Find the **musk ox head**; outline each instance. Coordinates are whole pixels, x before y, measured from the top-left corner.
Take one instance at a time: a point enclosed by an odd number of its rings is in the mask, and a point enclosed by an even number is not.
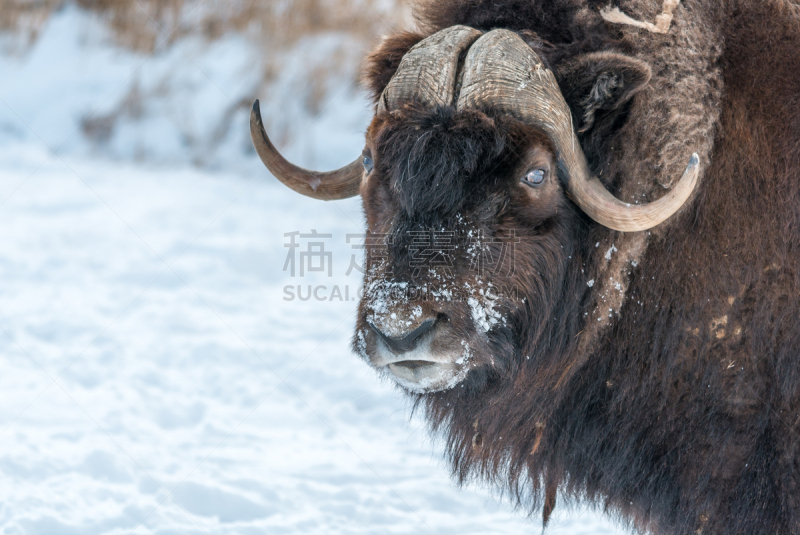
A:
[[[376,114],[367,132],[364,153],[347,167],[323,174],[298,168],[282,158],[264,132],[257,101],[251,115],[251,134],[258,153],[271,172],[289,187],[305,195],[327,201],[361,194],[368,227],[363,298],[359,307],[354,346],[368,363],[414,393],[431,393],[456,387],[474,392],[516,373],[535,373],[536,364],[553,358],[565,333],[578,333],[584,320],[573,302],[591,289],[582,273],[585,238],[593,223],[621,231],[639,231],[654,227],[672,215],[689,197],[697,181],[698,158],[693,155],[682,179],[663,198],[645,205],[631,205],[614,198],[592,172],[576,132],[592,130],[597,115],[622,108],[649,79],[648,66],[624,56],[602,53],[581,57],[564,66],[558,79],[534,48],[515,32],[500,29],[483,33],[467,26],[455,26],[439,31],[397,54],[397,47],[385,46],[373,55],[373,62],[385,62],[391,72],[382,82],[379,72],[369,81],[377,92]]]

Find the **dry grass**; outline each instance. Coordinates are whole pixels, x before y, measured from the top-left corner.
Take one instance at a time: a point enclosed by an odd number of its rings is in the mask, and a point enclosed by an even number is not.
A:
[[[248,109],[253,98],[260,94],[284,72],[299,72],[288,61],[305,61],[292,54],[293,46],[306,37],[328,33],[346,33],[366,47],[393,28],[405,27],[409,19],[408,6],[411,0],[0,0],[0,33],[20,35],[13,42],[24,49],[35,41],[44,24],[55,11],[67,5],[77,5],[96,14],[112,31],[113,38],[123,47],[147,54],[169,48],[172,41],[190,36],[212,41],[231,33],[241,34],[257,43],[264,52],[255,68],[260,70],[261,88],[238,104],[239,109]],[[324,42],[339,43],[317,51],[315,60],[304,66],[302,78],[293,82],[306,110],[312,115],[318,114],[331,87],[345,72],[355,76],[353,67],[359,60],[359,55],[353,53],[352,40],[333,39]],[[118,108],[105,114],[86,117],[82,124],[83,135],[99,144],[110,137],[120,117],[135,118],[145,99],[152,95],[142,95],[135,84]],[[268,125],[279,142],[289,139],[293,126],[291,122]],[[219,128],[223,135],[230,122],[229,118]]]
[[[53,11],[61,5],[63,0],[0,0],[0,31],[7,32],[18,32],[28,43],[36,39],[39,30]]]
[[[273,46],[285,47],[305,36],[327,31],[343,31],[369,41],[384,32],[406,16],[404,0],[115,0],[71,0],[77,5],[97,13],[107,20],[120,44],[135,50],[149,53],[169,40],[189,35],[200,35],[212,40],[228,32],[256,32]],[[41,26],[55,10],[70,2],[70,0],[0,0],[0,31],[16,31],[35,39]]]
[[[392,28],[405,26],[409,18],[409,0],[0,0],[0,32],[18,33],[23,47],[35,41],[42,26],[54,11],[70,3],[95,13],[109,25],[117,42],[126,48],[146,53],[169,47],[171,41],[186,36],[200,36],[210,42],[230,32],[246,34],[257,41],[266,53],[260,65],[262,82],[265,86],[277,76],[284,67],[281,63],[282,54],[300,39],[325,32],[345,32],[368,46]],[[329,81],[342,70],[343,61],[353,61],[340,50],[327,50],[325,66],[311,68],[307,80],[307,108],[314,114],[324,97]]]

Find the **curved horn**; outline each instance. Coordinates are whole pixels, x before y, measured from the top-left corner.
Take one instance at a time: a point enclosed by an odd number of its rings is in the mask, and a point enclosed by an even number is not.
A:
[[[378,112],[396,109],[404,102],[413,100],[435,106],[453,104],[460,55],[481,36],[482,32],[466,26],[457,25],[442,30],[424,39],[411,48],[403,57],[396,72],[384,90],[378,103]]]
[[[250,133],[256,151],[264,164],[272,174],[288,187],[303,195],[317,199],[326,200],[338,200],[358,195],[363,173],[361,157],[348,165],[337,170],[328,172],[318,172],[310,171],[295,165],[286,160],[277,150],[269,139],[264,128],[260,111],[259,100],[255,100],[250,116]]]
[[[646,230],[659,224],[671,216],[688,200],[698,181],[699,161],[697,154],[693,154],[682,177],[669,193],[656,201],[641,205],[634,205],[620,201],[608,192],[600,181],[590,173],[588,163],[574,132],[570,109],[564,100],[553,73],[545,67],[538,55],[515,33],[507,30],[493,30],[476,41],[469,51],[465,61],[462,88],[457,104],[458,109],[469,107],[491,107],[503,110],[524,122],[541,128],[552,140],[558,152],[559,162],[567,169],[569,194],[576,204],[591,218],[602,225],[615,230],[628,232]]]

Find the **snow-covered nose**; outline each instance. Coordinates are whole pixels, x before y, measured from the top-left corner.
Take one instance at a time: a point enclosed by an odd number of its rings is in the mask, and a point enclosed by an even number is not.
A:
[[[391,352],[398,355],[414,350],[425,335],[434,328],[437,320],[434,316],[426,319],[415,328],[406,331],[396,332],[391,335],[385,333],[378,328],[375,324],[368,322],[369,326],[386,345]]]

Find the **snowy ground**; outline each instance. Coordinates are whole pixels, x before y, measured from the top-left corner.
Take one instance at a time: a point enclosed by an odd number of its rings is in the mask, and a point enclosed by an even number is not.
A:
[[[352,297],[359,286],[357,272],[346,275],[353,252],[345,235],[363,231],[358,200],[326,204],[299,197],[281,186],[243,153],[236,133],[218,162],[242,160],[236,173],[203,171],[190,167],[191,155],[169,165],[117,163],[100,154],[76,129],[82,116],[109,101],[136,71],[184,72],[192,66],[182,55],[149,59],[98,45],[84,14],[68,8],[56,17],[38,45],[25,57],[0,58],[0,193],[0,439],[0,530],[6,534],[77,534],[434,533],[438,534],[539,533],[540,518],[530,520],[480,486],[456,489],[441,458],[441,445],[429,438],[419,418],[410,418],[404,398],[348,351],[356,302],[284,300],[286,285],[327,286],[320,296],[329,297],[334,285]],[[345,91],[337,91],[324,109],[338,110],[302,124],[304,135],[290,150],[303,164],[329,168],[347,162],[361,149],[358,130],[366,124],[365,104]],[[324,242],[332,254],[332,274],[307,272],[302,279],[284,271],[286,232],[314,230],[333,235]],[[161,123],[146,123],[169,106],[167,99],[137,121],[124,119],[107,153],[125,158],[126,140],[166,153],[180,133],[167,115]],[[577,535],[622,533],[597,514],[558,508],[547,533]],[[176,101],[193,94],[198,103],[228,102],[226,78],[236,78],[236,64],[221,60],[218,80],[196,76],[194,86],[174,92]],[[230,125],[246,126],[247,110],[234,111]],[[335,140],[320,152],[321,139]]]

